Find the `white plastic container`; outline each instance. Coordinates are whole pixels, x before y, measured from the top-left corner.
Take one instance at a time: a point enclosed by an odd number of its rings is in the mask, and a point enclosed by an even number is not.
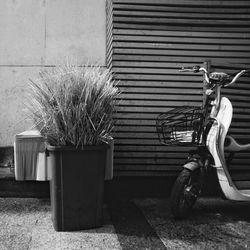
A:
[[[29,131],[25,131],[15,136],[14,147],[15,171],[15,179],[19,181],[31,180],[44,181],[49,180],[51,175],[48,170],[46,157],[45,150],[45,141],[38,130],[31,130]]]

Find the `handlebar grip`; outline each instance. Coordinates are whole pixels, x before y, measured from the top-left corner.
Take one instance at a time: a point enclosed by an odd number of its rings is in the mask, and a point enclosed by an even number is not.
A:
[[[178,71],[183,72],[191,72],[198,73],[200,69],[200,66],[198,65],[194,65],[196,66],[188,67],[181,67],[183,68],[180,70]]]
[[[193,70],[193,68],[186,68],[182,67],[179,71],[180,72],[192,72]]]

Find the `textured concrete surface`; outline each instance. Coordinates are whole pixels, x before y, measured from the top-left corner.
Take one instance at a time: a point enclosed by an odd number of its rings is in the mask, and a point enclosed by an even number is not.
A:
[[[0,0],[0,80],[1,84],[0,95],[0,146],[9,146],[13,145],[14,135],[29,128],[29,123],[24,120],[25,116],[23,112],[23,101],[26,94],[26,89],[29,78],[36,78],[39,70],[43,67],[59,64],[63,61],[67,60],[81,64],[92,63],[90,64],[98,63],[102,66],[105,66],[106,23],[105,0],[14,0]]]
[[[115,227],[116,232],[122,249],[132,250],[143,249],[153,249],[151,250],[158,249],[156,250],[166,249],[163,243],[156,233],[153,227],[150,226],[150,225],[143,215],[142,211],[135,205],[133,201],[125,200],[127,201],[117,201],[117,200],[109,203],[109,212],[112,222]]]
[[[0,65],[41,65],[44,60],[45,50],[45,9],[44,0],[18,0],[14,1],[8,0],[1,0],[0,3],[0,42]],[[11,81],[10,77],[9,81]]]
[[[243,203],[226,201],[219,198],[201,198],[197,203],[192,213],[188,219],[180,221],[173,220],[170,212],[168,199],[149,199],[123,200],[115,200],[108,202],[104,209],[105,213],[104,225],[97,229],[72,232],[55,232],[51,220],[50,204],[49,200],[29,198],[0,198],[0,250],[24,250],[28,249],[37,250],[55,250],[68,249],[72,250],[85,249],[123,249],[127,250],[148,249],[156,250],[163,249],[192,249],[196,249],[200,250],[205,249],[250,249],[250,203]]]
[[[137,200],[135,203],[143,212],[146,218],[150,224],[155,230],[167,249],[195,250],[216,249],[220,250],[223,249],[250,249],[250,202],[245,203],[228,201],[218,198],[202,198],[199,199],[192,212],[189,218],[184,220],[178,221],[174,220],[171,216],[169,202],[167,199],[161,200],[153,199]]]
[[[56,232],[53,228],[51,219],[50,204],[49,200],[45,199],[23,198],[0,198],[0,250],[22,250],[26,249],[39,250],[53,250],[70,249],[74,250],[83,249],[135,249],[157,249],[219,249],[250,249],[250,203],[245,203],[226,201],[219,198],[201,198],[197,203],[192,213],[188,219],[180,221],[173,220],[170,212],[168,199],[147,199],[125,200],[115,200],[108,202],[104,209],[105,213],[104,225],[96,229],[73,232]]]
[[[53,65],[59,62],[66,57],[77,58],[80,63],[93,62],[100,62],[104,67],[105,63],[106,21],[105,0],[44,0],[0,0],[0,20],[1,24],[0,29],[0,65],[5,66],[16,66]]]
[[[26,249],[33,250],[53,250],[70,249],[74,250],[83,249],[121,249],[117,236],[114,231],[114,227],[110,221],[109,216],[106,209],[104,210],[105,214],[104,225],[100,228],[74,232],[56,232],[53,228],[51,219],[50,204],[49,200],[34,199],[28,198],[25,199],[21,198],[0,198],[0,250],[22,250]]]
[[[78,63],[82,64],[87,62],[94,63],[99,63],[103,66],[105,66],[106,52],[106,23],[105,0],[76,0],[72,1],[68,0],[47,0],[46,5],[46,37],[45,64],[48,65],[60,63],[65,57],[77,59]]]
[[[39,67],[0,67],[0,80],[1,84],[0,93],[0,119],[1,123],[0,130],[0,146],[13,146],[15,134],[22,132],[30,127],[32,123],[28,119],[27,121],[28,115],[25,109],[25,98],[27,98],[26,90],[29,79],[36,79],[39,71],[43,68]]]

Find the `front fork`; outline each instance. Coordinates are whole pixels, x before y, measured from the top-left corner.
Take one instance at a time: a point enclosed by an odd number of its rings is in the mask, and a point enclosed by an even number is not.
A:
[[[183,167],[183,168],[188,169],[188,170],[193,172],[197,171],[198,176],[197,177],[197,183],[199,187],[200,191],[198,192],[200,193],[204,185],[207,175],[207,174],[212,162],[212,157],[205,147],[202,147],[197,150],[193,151],[190,151],[186,162]],[[187,187],[186,191],[189,192],[190,190],[190,193],[192,189],[191,187]]]

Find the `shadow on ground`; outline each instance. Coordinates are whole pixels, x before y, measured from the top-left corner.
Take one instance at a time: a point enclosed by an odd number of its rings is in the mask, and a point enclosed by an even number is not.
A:
[[[189,218],[185,220],[181,220],[177,221],[172,218],[170,211],[168,200],[147,199],[143,200],[136,200],[135,202],[139,208],[140,207],[150,224],[155,230],[165,245],[171,249],[250,249],[250,224],[249,219],[250,203],[238,203],[223,200],[218,198],[214,199],[210,198],[201,198],[198,202]]]

